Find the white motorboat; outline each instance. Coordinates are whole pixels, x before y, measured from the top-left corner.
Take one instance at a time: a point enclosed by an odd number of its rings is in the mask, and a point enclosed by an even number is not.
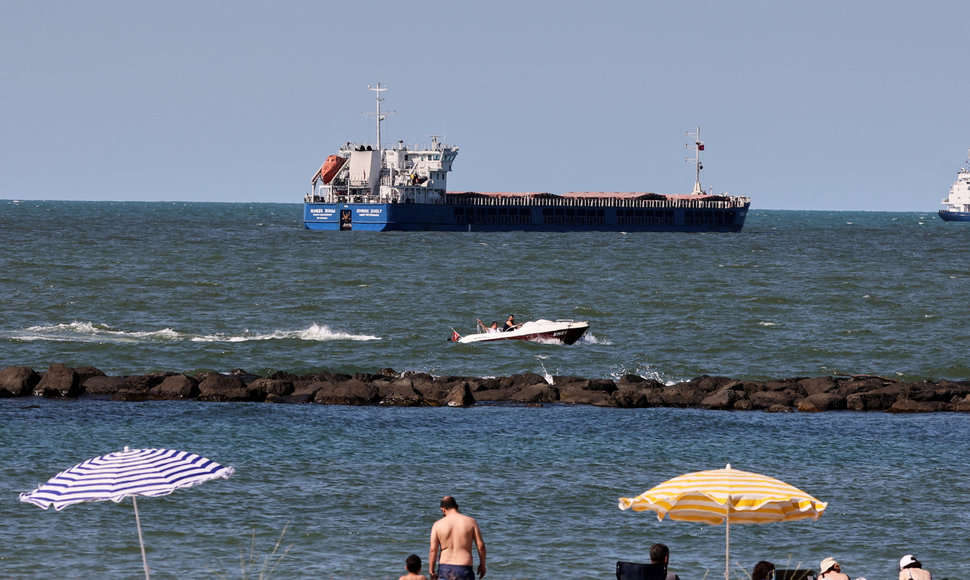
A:
[[[450,340],[465,343],[493,342],[507,340],[521,340],[537,342],[561,343],[569,345],[574,343],[587,332],[589,325],[587,321],[575,321],[571,319],[558,319],[554,321],[540,319],[533,321],[528,321],[509,331],[498,330],[461,336],[458,332],[454,330]]]

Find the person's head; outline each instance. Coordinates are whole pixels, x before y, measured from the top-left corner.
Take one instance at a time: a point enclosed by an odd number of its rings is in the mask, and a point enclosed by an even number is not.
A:
[[[922,566],[920,562],[911,554],[908,554],[901,558],[899,565],[899,569],[902,570],[908,568],[921,568]]]
[[[657,543],[650,548],[650,558],[652,563],[668,563],[669,557],[669,549],[665,544]]]
[[[509,321],[514,321],[514,314],[510,314],[508,318]]]
[[[771,579],[775,568],[771,562],[765,561],[759,561],[754,567],[751,578],[751,580],[767,580]]]
[[[492,321],[491,323],[491,327],[494,328],[496,328],[498,323],[496,322],[498,321]]]
[[[420,572],[422,566],[422,562],[419,556],[413,554],[408,556],[406,560],[406,569],[409,573],[416,574]]]
[[[452,496],[445,496],[440,503],[440,508],[443,510],[458,510],[458,504]]]
[[[831,557],[826,557],[820,564],[820,575],[832,570],[836,572],[840,572],[841,568],[839,564],[835,559]]]

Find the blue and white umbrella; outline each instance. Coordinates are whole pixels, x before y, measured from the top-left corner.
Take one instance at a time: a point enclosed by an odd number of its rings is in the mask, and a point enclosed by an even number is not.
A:
[[[234,467],[221,465],[197,454],[169,449],[129,449],[125,447],[124,451],[111,453],[90,459],[60,473],[33,491],[20,494],[20,500],[47,509],[52,506],[57,510],[76,503],[111,500],[117,503],[128,497],[132,497],[146,578],[150,577],[135,497],[139,495],[155,497],[169,494],[177,489],[197,485],[213,479],[230,477],[234,472]]]

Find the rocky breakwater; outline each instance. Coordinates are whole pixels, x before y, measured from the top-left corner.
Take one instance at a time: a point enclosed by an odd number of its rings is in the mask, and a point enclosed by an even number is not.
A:
[[[238,370],[227,373],[209,371],[190,374],[165,372],[142,375],[109,376],[94,367],[69,367],[56,363],[41,373],[25,366],[9,366],[0,370],[0,397],[96,397],[122,401],[171,400],[227,401],[402,406],[470,406],[478,404],[512,404],[517,405],[576,404],[623,408],[667,407],[721,410],[760,410],[772,412],[877,411],[900,413],[945,412],[970,412],[970,381],[925,381],[908,383],[871,375],[794,378],[764,381],[748,381],[716,376],[704,376],[670,385],[628,374],[618,380],[555,376],[550,381],[535,372],[490,378],[455,376],[436,376],[415,372],[398,373],[390,369],[351,375],[325,372],[300,375],[277,371],[264,377]]]

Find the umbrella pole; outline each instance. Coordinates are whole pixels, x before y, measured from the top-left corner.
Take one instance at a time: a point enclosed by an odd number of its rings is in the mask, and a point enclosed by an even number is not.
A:
[[[729,538],[730,516],[730,512],[731,508],[730,503],[730,496],[728,500],[726,523],[726,540],[725,557],[726,561],[725,580],[730,580],[729,573],[730,569],[729,560],[730,562],[729,553]]]
[[[141,551],[145,573],[146,580],[150,580],[149,565],[148,567],[147,558],[145,550],[139,516],[137,506],[136,497],[132,496],[133,503],[136,521],[136,525]]]

